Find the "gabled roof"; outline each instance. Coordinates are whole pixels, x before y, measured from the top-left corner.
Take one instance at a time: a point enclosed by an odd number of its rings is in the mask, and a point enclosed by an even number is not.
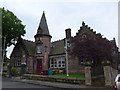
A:
[[[23,43],[29,55],[35,55],[35,42],[23,39]]]
[[[85,34],[90,35],[96,35],[96,31],[92,31],[94,30],[89,27],[88,28],[88,24],[87,26],[83,21],[82,24],[82,25],[76,34],[76,36]],[[100,34],[99,33],[99,35],[100,35]]]
[[[17,42],[10,56],[10,58],[18,47],[18,51],[21,46],[27,55],[31,55],[34,56],[35,54],[35,42],[26,40],[21,38],[18,38]]]
[[[45,14],[44,12],[43,12],[40,22],[37,32],[37,34],[44,35],[50,35],[49,32],[49,31],[46,19]]]
[[[65,48],[64,50],[65,42],[64,44],[65,40],[66,39],[63,39],[58,41],[52,42],[52,43],[50,55],[61,54],[65,53]]]
[[[50,55],[64,54],[65,52],[65,48],[64,50],[65,42],[64,44],[65,40],[66,39],[61,39],[63,40],[60,40],[52,42],[51,47]],[[35,53],[35,42],[29,40],[21,39],[25,49],[26,49],[29,55],[33,55],[34,57]]]

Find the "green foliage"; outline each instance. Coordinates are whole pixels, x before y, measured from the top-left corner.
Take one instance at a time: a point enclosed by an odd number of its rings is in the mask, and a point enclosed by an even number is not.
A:
[[[18,72],[17,74],[17,71],[15,67],[12,67],[11,70],[11,75],[13,76],[17,76]]]
[[[76,77],[81,78],[85,78],[85,74],[69,74],[69,76],[68,76],[65,74],[56,74],[52,76],[66,77]]]
[[[16,15],[14,15],[14,13],[8,10],[5,10],[3,7],[2,9],[2,36],[7,38],[6,39],[5,47],[6,49],[8,45],[9,46],[13,44],[11,41],[15,41],[21,36],[25,36],[23,35],[27,32],[24,30],[25,26],[26,25],[23,25],[21,20],[18,19]],[[2,44],[4,42],[4,38],[2,41],[3,41]]]

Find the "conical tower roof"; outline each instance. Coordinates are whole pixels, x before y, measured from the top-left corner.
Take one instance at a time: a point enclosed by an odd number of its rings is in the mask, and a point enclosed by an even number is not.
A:
[[[44,11],[43,12],[40,22],[37,32],[36,36],[37,35],[44,36],[50,36],[51,38],[49,31],[46,19]]]

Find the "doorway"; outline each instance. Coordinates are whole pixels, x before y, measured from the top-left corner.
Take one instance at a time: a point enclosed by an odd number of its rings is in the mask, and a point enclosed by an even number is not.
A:
[[[37,73],[40,73],[42,70],[42,59],[37,59]]]

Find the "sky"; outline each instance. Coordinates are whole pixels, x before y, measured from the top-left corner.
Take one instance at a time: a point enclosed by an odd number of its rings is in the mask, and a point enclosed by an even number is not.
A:
[[[69,0],[64,1],[62,0],[58,1],[52,0],[50,1],[44,0],[1,0],[0,3],[0,7],[5,7],[5,9],[7,9],[11,11],[21,20],[22,20],[22,24],[26,25],[25,29],[26,31],[26,33],[24,37],[22,38],[34,41],[34,35],[36,34],[40,21],[43,12],[44,10],[45,14],[46,17],[49,30],[50,33],[52,37],[52,41],[60,40],[61,39],[65,38],[65,29],[70,28],[71,28],[71,32],[72,36],[75,36],[79,29],[82,24],[82,20],[83,21],[90,27],[95,31],[98,33],[100,33],[105,37],[110,40],[111,40],[115,37],[117,43],[118,41],[118,4],[117,0],[108,0],[107,1],[103,0],[104,1],[98,0],[87,0],[83,1],[79,0],[73,0],[67,1]],[[7,56],[9,57],[11,53],[14,46],[12,46],[6,50],[8,51]]]

